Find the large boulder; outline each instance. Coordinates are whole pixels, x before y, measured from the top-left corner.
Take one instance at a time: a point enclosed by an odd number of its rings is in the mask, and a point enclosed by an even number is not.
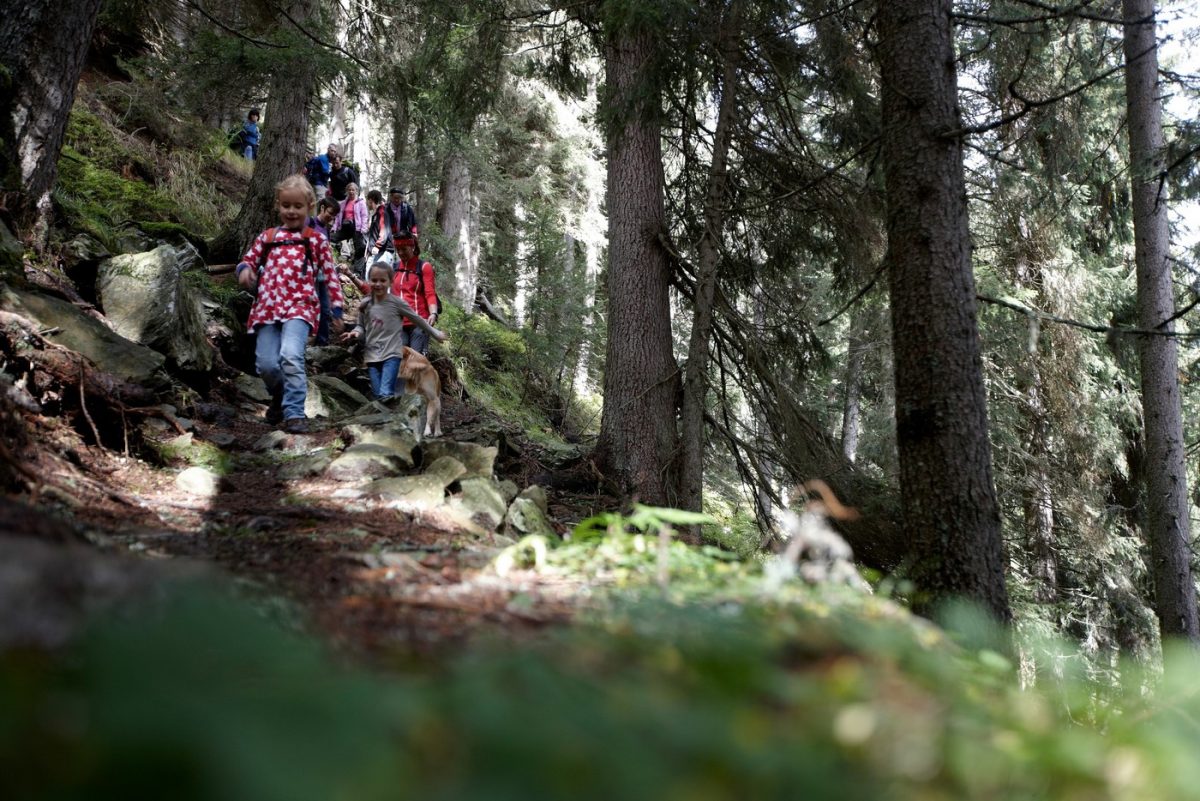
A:
[[[126,381],[144,386],[153,391],[169,390],[171,383],[170,377],[163,371],[166,359],[161,353],[122,336],[68,302],[38,293],[18,291],[10,287],[0,292],[0,308],[36,321],[48,340],[85,356],[95,364],[98,369]]]
[[[181,369],[194,372],[208,372],[214,364],[214,351],[206,336],[201,293],[185,280],[185,272],[201,264],[198,251],[187,243],[177,246],[163,245],[143,253],[128,253],[111,258],[101,264],[97,282],[98,298],[107,319],[121,335],[166,354]]]

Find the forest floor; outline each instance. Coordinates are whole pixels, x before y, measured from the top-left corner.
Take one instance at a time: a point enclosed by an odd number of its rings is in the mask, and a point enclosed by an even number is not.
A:
[[[515,568],[500,575],[491,567],[496,557],[512,540],[462,530],[460,523],[437,509],[404,511],[347,493],[347,484],[324,477],[287,477],[287,462],[338,444],[339,424],[316,419],[309,434],[286,436],[273,460],[256,451],[255,444],[274,429],[263,422],[259,410],[244,402],[235,420],[186,422],[196,441],[219,441],[229,458],[218,495],[198,498],[175,481],[183,465],[162,466],[85,442],[82,435],[65,425],[53,425],[33,439],[41,444],[26,455],[31,474],[46,482],[36,488],[42,500],[64,505],[87,539],[105,552],[130,552],[149,560],[180,559],[214,565],[256,593],[281,597],[300,612],[293,621],[343,651],[371,662],[398,655],[431,656],[486,633],[519,638],[568,621],[588,602],[593,588],[585,578]],[[570,531],[569,523],[615,505],[615,499],[559,493],[549,505],[550,519],[560,534]],[[524,487],[531,468],[537,468],[534,445],[527,451],[514,451],[497,462],[498,478],[510,478]],[[442,420],[449,439],[479,416],[467,403],[448,398]],[[31,528],[30,522],[9,520],[9,530]]]

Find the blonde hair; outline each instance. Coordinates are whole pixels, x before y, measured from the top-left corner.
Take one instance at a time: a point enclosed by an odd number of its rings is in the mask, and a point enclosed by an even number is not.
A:
[[[303,175],[299,174],[295,174],[286,177],[275,186],[275,195],[277,203],[280,194],[286,191],[300,191],[306,196],[309,213],[312,214],[317,202],[313,187]]]

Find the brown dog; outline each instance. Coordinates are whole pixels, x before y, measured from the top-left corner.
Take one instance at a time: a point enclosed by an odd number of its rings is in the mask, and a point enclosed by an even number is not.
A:
[[[440,415],[441,411],[440,390],[440,379],[436,370],[425,356],[409,347],[404,347],[398,376],[405,381],[405,391],[410,394],[419,394],[426,399],[426,419],[423,436],[441,436]]]

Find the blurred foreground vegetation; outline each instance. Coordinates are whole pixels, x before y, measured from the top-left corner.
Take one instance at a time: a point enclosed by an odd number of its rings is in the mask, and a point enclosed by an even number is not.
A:
[[[1025,690],[992,634],[963,615],[953,637],[879,598],[831,588],[804,590],[793,600],[676,605],[660,601],[618,605],[589,623],[522,645],[491,643],[438,664],[399,662],[385,676],[339,665],[313,641],[275,625],[257,605],[208,589],[193,587],[153,609],[98,619],[66,654],[19,651],[0,655],[0,796],[8,800],[153,798],[273,801],[394,798],[449,799],[1093,799],[1200,799],[1200,700],[1192,678],[1199,666],[1193,653],[1167,653],[1161,676],[1126,670],[1124,686],[1102,688],[1072,674],[1070,656],[1042,652],[1039,662],[1057,666]]]

